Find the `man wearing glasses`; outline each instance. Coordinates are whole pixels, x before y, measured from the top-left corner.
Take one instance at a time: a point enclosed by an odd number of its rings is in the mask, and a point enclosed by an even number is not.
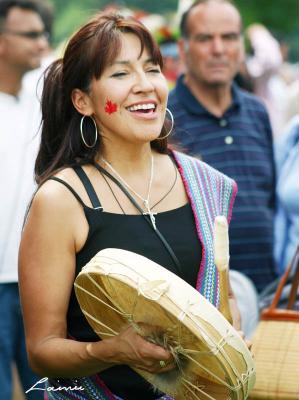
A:
[[[38,135],[38,130],[40,119],[40,107],[33,90],[27,92],[22,85],[22,80],[25,73],[39,67],[44,53],[48,47],[47,35],[42,18],[42,11],[43,3],[38,0],[18,0],[12,1],[0,0],[0,119],[1,123],[0,158],[0,179],[1,185],[0,222],[0,387],[1,399],[12,400],[12,376],[11,367],[14,362],[17,368],[24,392],[39,380],[29,368],[26,354],[24,334],[21,311],[19,302],[17,269],[19,244],[26,208],[34,190],[33,168],[39,142]],[[43,392],[34,391],[34,400],[43,399]],[[27,399],[32,399],[29,392]]]

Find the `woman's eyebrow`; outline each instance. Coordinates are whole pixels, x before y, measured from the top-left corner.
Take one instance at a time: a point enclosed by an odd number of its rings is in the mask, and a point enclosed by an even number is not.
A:
[[[111,65],[111,66],[116,65],[128,65],[132,64],[132,61],[128,60],[118,60],[114,61]],[[147,58],[144,62],[144,64],[153,63],[154,63],[153,59],[151,58]]]
[[[151,64],[156,64],[156,62],[154,62],[153,58],[150,58],[146,59],[144,63],[146,64],[150,63]]]
[[[115,61],[110,64],[111,66],[118,65],[126,65],[130,64],[130,61],[126,60],[118,60],[116,61]]]

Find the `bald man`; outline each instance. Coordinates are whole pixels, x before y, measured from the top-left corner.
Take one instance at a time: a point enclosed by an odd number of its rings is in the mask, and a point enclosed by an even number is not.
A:
[[[168,106],[174,115],[176,129],[173,140],[190,154],[199,158],[236,180],[239,190],[235,205],[230,231],[231,268],[244,273],[254,282],[256,289],[260,291],[275,278],[275,270],[273,258],[273,220],[275,201],[275,180],[271,129],[268,116],[264,106],[256,97],[242,90],[234,83],[234,79],[244,59],[244,51],[242,35],[242,22],[240,14],[236,7],[227,0],[201,0],[196,2],[182,15],[181,26],[181,38],[179,42],[180,55],[185,67],[185,74],[179,78],[175,88],[170,95]]]

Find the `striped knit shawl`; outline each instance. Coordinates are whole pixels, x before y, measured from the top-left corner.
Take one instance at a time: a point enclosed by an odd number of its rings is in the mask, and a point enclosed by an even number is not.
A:
[[[197,234],[202,246],[202,257],[197,280],[197,290],[214,305],[218,307],[219,301],[219,290],[218,273],[214,261],[214,252],[213,237],[215,217],[219,215],[226,216],[229,223],[231,218],[233,205],[237,191],[237,186],[234,181],[205,163],[194,158],[175,151],[173,153],[176,160],[193,212],[196,226]]]

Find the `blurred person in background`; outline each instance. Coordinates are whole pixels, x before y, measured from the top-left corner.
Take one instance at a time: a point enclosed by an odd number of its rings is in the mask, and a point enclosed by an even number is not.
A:
[[[254,93],[263,100],[269,113],[273,134],[275,137],[280,134],[283,127],[284,110],[287,93],[287,84],[280,74],[281,69],[283,65],[283,56],[279,42],[263,24],[251,24],[246,30],[246,35],[249,41],[252,51],[252,55],[250,55],[246,61],[247,69],[253,83]]]
[[[27,90],[38,96],[40,99],[42,88],[42,76],[45,70],[49,65],[53,61],[58,57],[57,50],[52,49],[53,36],[54,9],[52,5],[44,0],[32,0],[32,2],[36,2],[40,10],[40,15],[42,19],[45,29],[46,34],[48,37],[48,45],[44,48],[41,60],[40,67],[29,71],[24,75],[22,83],[23,87]]]
[[[293,82],[289,84],[288,91],[285,103],[284,112],[284,128],[282,131],[282,133],[286,131],[286,127],[293,118],[294,117],[298,114],[299,114],[299,71],[297,71],[297,78],[295,78]]]
[[[254,86],[253,81],[248,71],[248,70],[245,59],[241,64],[239,70],[236,75],[235,74],[234,80],[239,87],[251,93],[255,92],[254,91]]]
[[[19,242],[26,209],[34,189],[33,168],[39,142],[37,134],[40,121],[40,108],[36,96],[26,90],[21,84],[25,73],[39,67],[45,50],[48,46],[47,35],[43,21],[39,2],[26,0],[0,0],[0,116],[1,120],[0,167],[0,179],[3,190],[1,195],[0,254],[0,385],[1,399],[10,400],[12,396],[12,363],[16,364],[21,383],[25,391],[38,379],[29,368],[26,353],[22,316],[19,299],[17,270]],[[30,393],[27,398],[36,400],[44,398],[41,394],[36,393],[33,397]]]
[[[299,113],[299,80],[298,67],[296,64],[289,61],[289,47],[286,41],[282,37],[280,40],[276,39],[266,27],[260,24],[252,24],[247,28],[246,33],[253,51],[253,54],[247,59],[246,64],[248,72],[253,83],[255,94],[261,97],[265,103],[269,113],[273,131],[274,140],[279,140],[280,135],[286,132],[286,127],[292,118]]]
[[[181,66],[180,59],[177,47],[177,41],[174,39],[170,39],[168,40],[164,40],[159,43],[159,45],[163,59],[163,73],[166,78],[168,83],[169,89],[172,89],[175,85],[177,79],[181,71]]]
[[[174,87],[178,77],[182,72],[182,65],[178,50],[177,41],[177,32],[172,31],[166,24],[158,28],[154,33],[154,36],[158,42],[163,59],[163,73],[167,80],[169,89],[171,90]]]
[[[267,111],[261,102],[253,95],[240,89],[233,81],[244,59],[244,49],[242,37],[242,19],[236,7],[227,0],[203,0],[195,2],[183,15],[181,22],[181,38],[179,42],[180,54],[187,72],[179,78],[175,88],[170,95],[168,104],[175,117],[175,131],[174,140],[190,154],[198,157],[236,180],[239,188],[234,215],[230,228],[230,267],[243,273],[254,282],[255,288],[260,291],[276,278],[273,251],[273,237],[275,198],[275,174],[271,128]]]
[[[277,209],[275,221],[275,254],[279,273],[282,274],[289,264],[299,243],[299,152],[299,113],[289,123],[285,131],[277,141],[275,145],[275,150],[277,169]]]

